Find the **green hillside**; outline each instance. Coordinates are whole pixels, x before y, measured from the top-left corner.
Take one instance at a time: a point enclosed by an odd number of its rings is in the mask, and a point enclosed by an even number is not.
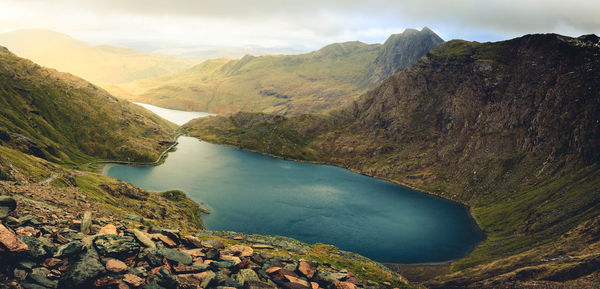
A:
[[[359,42],[348,42],[329,45],[317,51],[300,55],[246,56],[238,60],[210,60],[185,71],[171,75],[153,79],[141,80],[121,85],[112,91],[115,95],[131,100],[174,109],[203,111],[215,113],[231,113],[241,111],[249,111],[282,114],[321,113],[330,111],[350,102],[388,76],[409,66],[430,50],[443,41],[429,29],[425,28],[420,31],[408,29],[403,34],[393,35],[384,45],[376,44],[369,45]]]
[[[5,48],[0,48],[0,144],[55,162],[66,164],[77,164],[94,159],[111,159],[148,161],[156,159],[161,150],[165,149],[172,140],[175,126],[144,109],[125,101],[114,98],[105,91],[77,77],[42,67],[30,61],[17,57]]]

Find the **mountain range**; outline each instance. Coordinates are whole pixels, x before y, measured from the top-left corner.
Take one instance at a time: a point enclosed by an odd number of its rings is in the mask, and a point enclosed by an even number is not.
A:
[[[31,60],[41,65],[76,75],[103,87],[107,87],[111,85],[133,81],[138,79],[151,78],[184,70],[199,62],[198,60],[174,57],[160,54],[135,51],[131,49],[105,45],[91,45],[62,33],[40,29],[30,29],[26,30],[18,30],[0,34],[0,44],[6,47],[17,55]]]
[[[169,75],[122,84],[117,88],[109,90],[115,95],[133,101],[141,102],[174,109],[203,111],[214,113],[234,113],[240,111],[264,112],[280,114],[325,113],[352,101],[387,77],[409,66],[430,50],[444,41],[427,27],[421,30],[409,29],[400,34],[393,35],[383,44],[366,44],[358,41],[332,44],[311,53],[295,55],[246,56],[238,60],[209,60],[184,71]]]
[[[284,158],[338,165],[368,175],[390,180],[468,205],[476,221],[487,234],[486,239],[469,255],[452,263],[449,273],[427,280],[426,284],[433,288],[493,287],[497,285],[521,287],[531,280],[544,282],[580,279],[600,268],[598,224],[600,220],[600,72],[600,39],[593,34],[574,38],[551,34],[525,36],[503,42],[483,43],[455,40],[444,43],[407,69],[388,78],[376,88],[328,116],[309,114],[289,117],[262,113],[240,113],[194,120],[184,126],[186,133],[206,140]]]

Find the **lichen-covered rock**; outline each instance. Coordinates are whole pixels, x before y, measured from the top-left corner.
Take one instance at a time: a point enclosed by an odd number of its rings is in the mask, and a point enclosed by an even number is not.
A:
[[[112,257],[119,258],[130,256],[139,252],[140,248],[139,244],[134,237],[128,236],[104,235],[98,235],[93,242],[95,248],[97,249],[99,254],[103,256],[108,256]]]

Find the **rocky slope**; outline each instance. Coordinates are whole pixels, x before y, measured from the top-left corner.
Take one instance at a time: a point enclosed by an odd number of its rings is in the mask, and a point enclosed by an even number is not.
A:
[[[288,238],[238,234],[233,232],[205,232],[198,214],[204,211],[178,191],[159,193],[149,192],[125,183],[93,173],[67,169],[15,150],[0,146],[0,162],[5,170],[0,182],[0,288],[351,288],[411,288],[401,276],[366,258],[322,244],[310,245]]]
[[[253,57],[248,55],[239,60],[215,60],[207,61],[183,72],[154,79],[142,80],[118,86],[121,88],[113,91],[115,95],[131,100],[177,109],[203,111],[215,113],[232,113],[240,111],[268,112],[281,114],[318,113],[329,111],[351,101],[390,75],[412,64],[431,49],[443,41],[428,28],[419,31],[408,28],[404,33],[391,36],[383,45],[377,44],[369,45],[359,42],[348,42],[329,45],[317,51],[301,55],[285,55]]]
[[[565,281],[581,278],[600,269],[596,259],[599,253],[596,222],[600,213],[600,94],[600,40],[594,35],[571,38],[553,34],[531,35],[497,43],[479,43],[456,40],[445,43],[408,69],[391,77],[354,103],[328,117],[309,115],[288,118],[262,114],[241,113],[228,117],[217,117],[192,121],[185,126],[189,133],[204,139],[282,157],[335,164],[366,174],[395,181],[468,204],[476,220],[487,233],[487,239],[468,256],[453,263],[451,271],[456,273],[444,275],[427,283],[434,287],[491,286],[527,280]]]
[[[17,57],[5,48],[0,47],[0,121],[0,145],[8,146],[51,161],[68,164],[78,164],[95,158],[148,161],[156,159],[160,152],[170,144],[174,135],[173,125],[142,108],[128,102],[116,99],[105,91],[77,77],[42,67],[30,61]]]

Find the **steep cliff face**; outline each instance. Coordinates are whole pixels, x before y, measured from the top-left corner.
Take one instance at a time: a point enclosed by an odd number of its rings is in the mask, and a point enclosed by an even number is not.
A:
[[[408,67],[417,61],[428,52],[444,42],[440,37],[427,27],[420,31],[413,29],[407,29],[401,34],[395,34],[390,36],[382,46],[375,61],[375,67],[372,75],[370,78],[370,82],[377,84],[384,80],[388,77]]]
[[[17,57],[5,48],[0,47],[0,145],[9,146],[30,154],[56,162],[73,164],[87,161],[92,158],[144,160],[154,160],[173,138],[173,125],[140,107],[125,101],[119,100],[88,82],[68,74],[44,68],[28,60]]]
[[[475,218],[488,235],[487,239],[467,257],[454,263],[453,270],[474,267],[439,279],[431,283],[436,286],[463,286],[467,284],[487,284],[485,280],[514,281],[516,271],[528,266],[536,267],[536,273],[518,279],[574,279],[600,268],[587,258],[568,265],[553,257],[570,254],[580,256],[599,253],[588,249],[597,247],[597,239],[584,237],[569,231],[600,215],[600,47],[600,39],[593,35],[571,38],[553,34],[530,35],[507,41],[492,43],[453,41],[443,44],[411,67],[389,78],[353,104],[325,119],[307,116],[265,121],[265,116],[244,117],[242,122],[239,117],[197,120],[186,125],[193,135],[213,141],[236,145],[245,144],[244,148],[285,157],[336,164],[363,173],[392,180],[470,205]],[[294,143],[287,135],[304,141],[292,150],[262,145],[267,142]],[[574,273],[564,269],[570,266],[587,266],[592,269]],[[272,131],[284,131],[288,133],[275,135]],[[552,240],[562,245],[550,246]]]

